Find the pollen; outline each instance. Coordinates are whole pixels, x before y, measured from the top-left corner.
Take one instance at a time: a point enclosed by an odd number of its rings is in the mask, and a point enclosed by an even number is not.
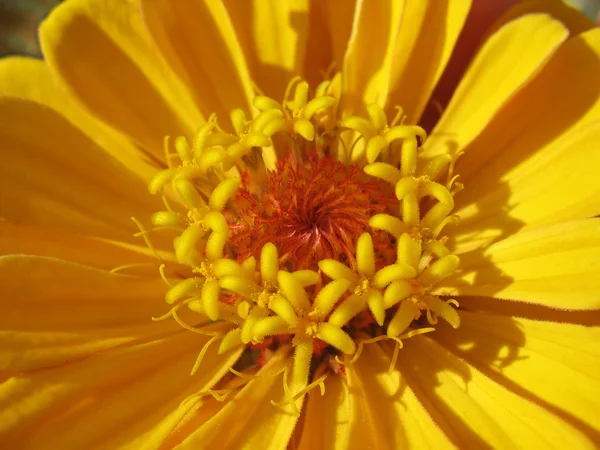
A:
[[[405,340],[419,334],[433,332],[440,318],[455,328],[461,324],[456,300],[436,295],[438,284],[459,269],[460,263],[444,230],[459,219],[453,214],[454,196],[462,187],[453,171],[457,155],[443,154],[427,159],[418,153],[428,136],[422,128],[406,123],[400,107],[391,120],[379,105],[366,105],[364,115],[339,116],[336,77],[319,85],[312,95],[309,84],[298,78],[292,79],[281,102],[259,94],[254,99],[255,115],[234,109],[225,122],[213,115],[191,137],[175,137],[173,149],[165,138],[165,156],[168,166],[150,181],[149,192],[161,195],[166,207],[149,218],[154,228],[141,234],[149,242],[148,233],[171,233],[177,267],[170,272],[179,274],[179,280],[167,280],[163,263],[160,275],[170,284],[164,299],[171,309],[156,321],[171,317],[188,330],[212,336],[200,351],[193,372],[198,370],[209,345],[218,342],[218,352],[240,351],[244,355],[233,374],[246,381],[254,376],[253,368],[279,348],[289,348],[293,364],[283,375],[287,402],[296,409],[296,400],[322,383],[325,376],[344,374],[343,365],[356,363],[364,346],[388,339],[396,342],[391,371]],[[222,332],[203,331],[201,324],[219,321]],[[186,308],[196,322],[190,324],[182,319],[181,308]]]

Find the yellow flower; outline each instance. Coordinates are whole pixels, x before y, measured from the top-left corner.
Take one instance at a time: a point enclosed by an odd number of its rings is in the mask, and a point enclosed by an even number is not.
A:
[[[600,328],[600,194],[598,144],[600,137],[600,30],[558,1],[519,3],[492,27],[440,116],[432,119],[447,67],[470,8],[469,0],[277,1],[67,0],[54,11],[39,30],[45,61],[16,57],[0,60],[0,217],[0,371],[0,446],[8,448],[180,448],[201,449],[594,448],[600,441]]]

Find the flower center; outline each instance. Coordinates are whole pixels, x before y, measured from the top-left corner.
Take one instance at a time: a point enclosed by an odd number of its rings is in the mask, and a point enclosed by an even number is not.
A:
[[[317,382],[309,383],[312,371],[340,373],[340,365],[354,362],[365,345],[388,338],[397,342],[391,371],[403,339],[432,330],[440,317],[454,327],[460,326],[456,300],[443,300],[435,294],[438,283],[457,269],[459,260],[446,245],[448,238],[442,235],[444,227],[457,218],[451,215],[455,194],[461,187],[452,173],[455,159],[446,153],[427,160],[417,155],[426,135],[419,126],[404,125],[401,108],[390,124],[380,105],[367,105],[365,117],[349,116],[340,121],[333,83],[323,82],[309,101],[309,84],[294,78],[281,103],[259,94],[253,104],[260,112],[250,119],[239,109],[232,112],[230,118],[234,133],[224,132],[213,115],[190,141],[183,137],[174,140],[175,156],[166,141],[168,168],[157,174],[149,185],[150,192],[173,198],[181,205],[175,211],[165,199],[166,210],[155,213],[151,219],[156,230],[174,229],[174,252],[178,263],[189,266],[194,276],[172,282],[165,299],[173,308],[158,320],[172,317],[189,330],[204,332],[183,322],[177,313],[183,306],[198,314],[198,323],[220,320],[231,324],[227,332],[212,333],[207,345],[219,340],[219,353],[242,348],[259,350],[259,357],[245,358],[241,370],[262,364],[271,352],[288,345],[295,349],[291,383],[298,391],[288,399],[291,403]],[[196,369],[207,348],[201,349]]]
[[[292,151],[284,159],[278,162],[276,170],[269,172],[263,184],[252,183],[251,176],[247,173],[242,179],[242,186],[237,192],[231,207],[224,213],[230,217],[231,246],[238,261],[253,256],[258,257],[261,248],[267,243],[272,242],[279,250],[281,263],[291,271],[306,269],[318,271],[319,260],[330,258],[349,262],[350,266],[355,266],[356,241],[361,233],[369,230],[368,221],[374,214],[389,213],[397,202],[391,186],[366,174],[356,166],[347,166],[329,156],[321,157],[314,152],[305,160],[299,160]],[[389,235],[381,233],[377,235],[379,249],[392,248]],[[385,252],[388,260],[393,257],[393,250]]]

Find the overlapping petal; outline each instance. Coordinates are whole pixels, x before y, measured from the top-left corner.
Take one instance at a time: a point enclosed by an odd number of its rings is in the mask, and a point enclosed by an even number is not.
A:
[[[40,39],[44,56],[53,74],[74,97],[93,114],[120,130],[157,159],[163,160],[162,142],[165,135],[190,135],[201,122],[202,117],[193,103],[190,93],[157,54],[144,27],[139,10],[133,2],[117,0],[75,0],[64,4],[53,12],[40,28]]]
[[[522,301],[555,308],[573,310],[600,309],[600,219],[586,219],[584,220],[561,223],[518,233],[494,244],[482,251],[467,252],[461,255],[461,270],[444,281],[445,288],[441,288],[440,292],[456,295],[491,296],[500,299]]]

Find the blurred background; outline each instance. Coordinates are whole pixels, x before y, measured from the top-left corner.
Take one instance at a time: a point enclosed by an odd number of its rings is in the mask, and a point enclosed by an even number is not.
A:
[[[37,28],[40,22],[60,0],[0,0],[0,57],[11,54],[20,54],[41,57],[37,37]],[[600,8],[600,0],[563,0],[567,3],[579,9],[593,19],[597,19]],[[502,0],[477,0],[482,1],[496,2]]]

